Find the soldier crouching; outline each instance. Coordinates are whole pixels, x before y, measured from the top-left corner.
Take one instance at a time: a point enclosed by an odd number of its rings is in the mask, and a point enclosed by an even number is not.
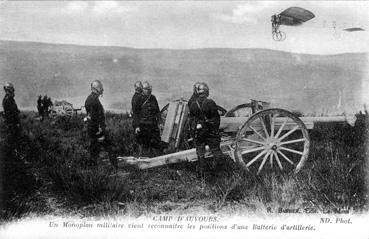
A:
[[[99,96],[103,94],[103,86],[101,82],[96,80],[91,83],[91,94],[87,98],[85,102],[85,106],[87,114],[87,127],[88,133],[90,140],[90,149],[89,147],[90,155],[90,159],[88,164],[91,166],[96,166],[98,162],[98,159],[100,151],[100,146],[103,146],[108,153],[110,162],[117,170],[117,159],[113,153],[112,144],[106,131],[104,108],[103,107],[99,100]]]
[[[220,116],[216,104],[213,100],[208,98],[209,94],[209,88],[205,83],[201,83],[198,87],[197,93],[198,97],[192,101],[189,106],[190,112],[190,117],[192,117],[196,125],[195,128],[195,139],[196,151],[198,159],[199,165],[199,170],[201,174],[204,167],[206,148],[205,150],[206,145],[209,146],[210,150],[214,157],[215,162],[220,161],[224,161],[224,156],[220,148],[220,144],[221,140],[219,130],[220,120]]]

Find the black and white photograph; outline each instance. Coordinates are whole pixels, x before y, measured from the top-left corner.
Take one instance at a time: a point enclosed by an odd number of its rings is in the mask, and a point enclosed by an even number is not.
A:
[[[7,238],[288,238],[369,238],[369,203],[369,1],[81,1],[1,1],[0,5],[0,76],[2,107],[0,111],[0,238]]]

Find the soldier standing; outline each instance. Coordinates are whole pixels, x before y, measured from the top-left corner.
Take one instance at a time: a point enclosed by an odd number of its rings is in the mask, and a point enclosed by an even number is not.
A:
[[[143,101],[142,102],[143,96],[142,89],[143,87],[141,81],[137,81],[134,85],[135,92],[133,96],[131,101],[132,111],[132,118],[133,116],[132,124],[134,132],[136,145],[135,146],[136,148],[138,144],[139,149],[138,150],[140,156],[142,152],[142,147],[139,143],[139,138],[138,140],[139,132],[140,114],[141,108]]]
[[[163,148],[160,137],[159,123],[161,119],[159,106],[156,97],[152,94],[152,86],[147,82],[143,82],[143,94],[141,104],[139,107],[139,124],[135,131],[137,135],[137,140],[140,145],[147,149],[155,149],[161,151],[163,150]]]
[[[48,98],[46,94],[43,98],[43,117],[46,118],[48,117],[48,112],[49,108],[48,110],[49,107],[48,102]]]
[[[103,146],[104,148],[109,154],[110,163],[117,169],[117,159],[113,153],[112,149],[111,142],[106,131],[104,108],[100,102],[99,96],[103,94],[103,84],[98,80],[96,80],[91,83],[91,94],[87,98],[85,102],[85,106],[87,114],[86,118],[88,123],[87,127],[88,133],[90,140],[90,165],[96,166],[100,151],[100,146]]]
[[[194,120],[196,125],[195,128],[195,139],[196,151],[198,158],[199,162],[200,172],[202,171],[204,165],[205,155],[205,146],[208,145],[213,155],[215,160],[224,160],[224,156],[220,148],[220,132],[219,134],[220,116],[216,104],[213,100],[208,98],[209,94],[209,88],[205,83],[201,83],[198,88],[198,97],[193,101],[189,107],[190,111],[190,115]]]
[[[190,106],[194,100],[196,100],[198,97],[198,89],[201,83],[202,82],[196,82],[193,87],[193,93],[188,102],[188,106]]]
[[[21,126],[19,114],[20,112],[14,99],[15,93],[15,89],[12,83],[6,83],[4,86],[5,95],[2,103],[4,112],[6,131],[6,133],[8,141],[12,146],[16,146],[18,140],[19,140],[21,133]]]
[[[188,119],[189,125],[189,129],[190,137],[191,137],[188,141],[193,143],[193,142],[195,135],[195,127],[196,125],[194,117],[190,114]],[[193,93],[188,102],[188,106],[189,108],[191,104],[197,100],[198,96],[198,88],[201,83],[200,82],[196,82],[193,87]]]
[[[42,111],[43,109],[43,104],[42,97],[43,96],[39,95],[37,101],[37,111],[38,109],[39,116],[41,119],[42,121],[43,117]]]

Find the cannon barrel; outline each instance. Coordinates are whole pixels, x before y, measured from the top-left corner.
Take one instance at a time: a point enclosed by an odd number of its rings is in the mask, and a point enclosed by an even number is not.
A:
[[[345,122],[354,127],[356,120],[356,116],[352,115],[345,115],[343,116],[330,116],[308,117],[299,117],[305,125],[307,129],[311,129],[314,127],[314,123],[329,122],[340,122],[344,123]],[[222,131],[227,132],[237,132],[240,128],[250,117],[221,117],[220,127],[219,127]],[[281,126],[286,119],[282,117],[277,117],[275,123],[277,128]],[[290,120],[287,120],[287,123],[284,128],[286,130],[291,129],[295,127],[295,123]]]

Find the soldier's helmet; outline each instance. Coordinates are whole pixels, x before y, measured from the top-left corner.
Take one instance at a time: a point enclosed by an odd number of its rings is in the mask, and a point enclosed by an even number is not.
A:
[[[196,94],[198,93],[198,89],[201,83],[202,82],[196,82],[193,87],[193,93]]]
[[[15,90],[14,85],[12,83],[8,82],[6,84],[5,82],[4,89],[5,92],[13,93]]]
[[[136,83],[135,81],[134,87],[136,92],[141,93],[143,88],[142,82],[141,81],[137,81]]]
[[[204,95],[209,96],[209,88],[207,84],[203,82],[199,85],[197,92],[200,95]]]
[[[151,94],[152,90],[152,87],[146,80],[145,83],[144,81],[142,85],[143,87],[143,93],[149,95],[147,94]]]
[[[91,85],[91,91],[99,95],[102,95],[104,90],[103,88],[103,84],[98,80],[96,80],[92,82]]]

